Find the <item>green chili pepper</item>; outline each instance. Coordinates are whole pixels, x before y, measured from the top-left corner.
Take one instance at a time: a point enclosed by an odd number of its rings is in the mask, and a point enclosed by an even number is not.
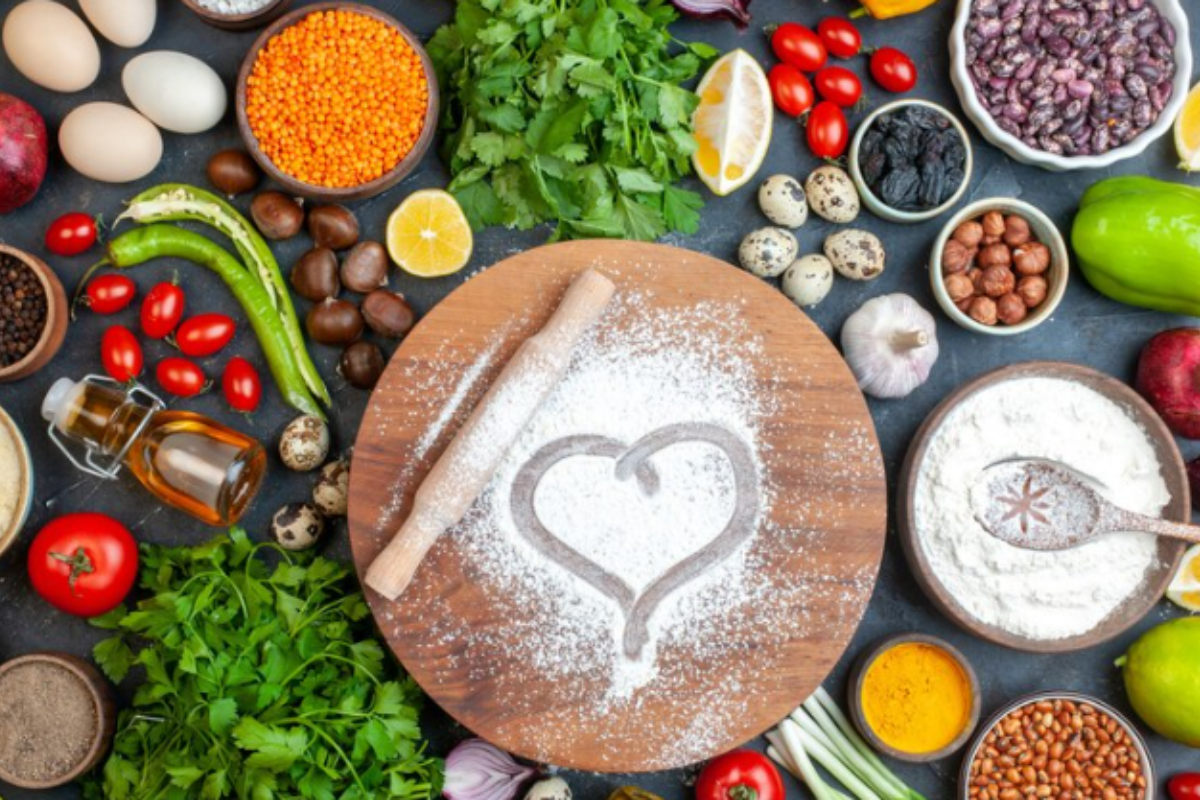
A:
[[[81,288],[97,268],[109,266],[124,270],[157,258],[171,257],[183,259],[208,268],[220,276],[242,306],[259,341],[275,381],[287,403],[303,413],[324,418],[320,406],[309,393],[277,311],[269,296],[246,268],[224,249],[202,235],[170,225],[156,224],[132,230],[109,241],[107,259],[89,269],[80,282]]]
[[[281,319],[284,332],[295,354],[299,370],[310,393],[328,406],[332,401],[327,389],[307,351],[303,333],[282,274],[268,245],[250,221],[225,200],[199,188],[183,184],[165,184],[150,189],[136,196],[118,220],[127,218],[142,224],[187,220],[204,223],[214,227],[230,239],[245,262],[250,266]]]

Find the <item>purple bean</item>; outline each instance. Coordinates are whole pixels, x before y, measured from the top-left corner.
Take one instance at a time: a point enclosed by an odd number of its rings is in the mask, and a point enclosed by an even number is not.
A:
[[[1170,82],[1159,83],[1157,88],[1162,96],[1164,105],[1168,103],[1174,91],[1174,85]]]
[[[1135,104],[1133,111],[1133,120],[1136,125],[1142,128],[1145,128],[1152,124],[1154,117],[1154,111],[1150,100],[1146,99],[1140,99]]]
[[[1048,135],[1056,133],[1058,131],[1064,126],[1065,122],[1059,118],[1055,118],[1048,121],[1041,131],[1041,135]]]
[[[1020,17],[1025,9],[1025,4],[1024,0],[1009,0],[1002,8],[1000,12],[1000,19],[1006,21]]]
[[[1023,82],[1028,81],[1033,75],[1037,69],[1039,63],[1037,59],[1031,58],[1020,66],[1014,76],[1018,82]]]
[[[1140,77],[1149,83],[1158,83],[1162,77],[1162,71],[1155,65],[1151,63],[1135,64],[1134,70],[1135,76]]]
[[[1134,99],[1127,95],[1123,94],[1114,96],[1109,99],[1108,108],[1110,114],[1115,115],[1124,115],[1131,112],[1134,104]]]
[[[1101,154],[1108,151],[1110,144],[1110,133],[1107,127],[1103,126],[1096,129],[1092,137],[1092,148],[1094,152]]]
[[[972,11],[984,17],[995,17],[999,12],[999,4],[998,0],[977,0],[972,7]]]
[[[1005,98],[1008,103],[1019,103],[1022,101],[1023,97],[1020,87],[1021,83],[1016,81],[1012,81],[1005,93]]]
[[[1030,147],[1034,148],[1038,148],[1038,142],[1036,136],[1030,135],[1024,135],[1022,138],[1023,143]]]
[[[1062,119],[1066,121],[1072,121],[1082,117],[1085,110],[1083,102],[1077,98],[1067,103],[1063,108],[1062,115]]]
[[[1131,58],[1136,54],[1138,47],[1138,40],[1130,33],[1122,33],[1113,39],[1109,47],[1110,54],[1120,56],[1126,58]]]
[[[1062,130],[1073,137],[1077,137],[1081,135],[1084,137],[1090,137],[1090,131],[1085,127],[1087,122],[1086,117],[1081,115],[1065,123]]]
[[[1002,28],[1002,23],[999,19],[989,18],[981,21],[976,30],[977,32],[984,40],[996,38],[1000,35]]]
[[[985,43],[980,50],[979,57],[979,61],[985,63],[989,62],[996,56],[1001,41],[997,38],[992,38]]]
[[[1051,83],[1042,83],[1034,87],[1028,94],[1028,99],[1034,102],[1040,101],[1051,96],[1054,90],[1055,85]]]
[[[1074,80],[1067,84],[1068,94],[1073,98],[1083,100],[1088,98],[1094,93],[1094,87],[1091,82],[1084,80]]]
[[[1045,45],[1048,51],[1059,58],[1065,58],[1071,51],[1071,45],[1069,41],[1063,37],[1058,35],[1054,35],[1044,40]]]
[[[1055,35],[1057,32],[1057,26],[1052,22],[1047,19],[1043,18],[1038,27],[1038,37],[1044,40]]]
[[[1095,36],[1093,29],[1085,27],[1074,28],[1071,32],[1065,34],[1070,41],[1078,48],[1088,48],[1094,42]],[[1088,59],[1081,59],[1086,61]]]
[[[1152,19],[1141,23],[1134,31],[1136,36],[1141,39],[1145,39],[1159,30],[1160,23],[1157,19]]]
[[[1023,22],[1019,17],[1005,21],[1001,32],[1004,37],[1018,35],[1022,28]]]
[[[1147,97],[1148,93],[1148,87],[1145,79],[1140,75],[1135,72],[1126,76],[1124,86],[1129,95],[1135,99],[1142,99]]]
[[[1015,137],[1020,137],[1021,133],[1021,128],[1016,122],[1004,116],[996,117],[996,122],[999,128],[1009,134]]]
[[[1128,71],[1128,63],[1124,58],[1114,57],[1109,59],[1107,73],[1108,78],[1119,82],[1123,80]]]
[[[1029,116],[1028,120],[1028,124],[1034,126],[1039,130],[1043,128],[1055,115],[1055,108],[1051,105],[1037,106]]]
[[[1066,86],[1062,85],[1058,85],[1054,90],[1052,96],[1052,100],[1056,106],[1060,107],[1068,101],[1069,95]]]
[[[1038,30],[1041,19],[1038,14],[1029,14],[1024,19],[1020,35],[1024,44],[1031,45],[1038,41]]]
[[[1160,32],[1165,42],[1169,47],[1173,48],[1176,43],[1176,31],[1172,23],[1168,19],[1161,19]]]
[[[994,63],[991,68],[991,73],[996,76],[1007,78],[1012,76],[1015,72],[1016,68],[1012,62],[1007,60],[1001,60]]]
[[[1067,84],[1076,79],[1077,75],[1075,70],[1068,68],[1059,68],[1052,73],[1051,77],[1054,82],[1060,84]]]
[[[1063,155],[1063,149],[1060,143],[1048,136],[1040,136],[1037,140],[1039,148],[1045,152],[1054,155]]]

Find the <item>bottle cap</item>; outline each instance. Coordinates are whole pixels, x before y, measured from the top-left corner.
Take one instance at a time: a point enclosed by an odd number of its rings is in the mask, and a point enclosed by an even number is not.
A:
[[[80,382],[65,377],[59,379],[50,387],[43,401],[41,412],[44,419],[53,422],[58,429],[62,430],[67,411],[73,406],[76,399],[83,386]]]

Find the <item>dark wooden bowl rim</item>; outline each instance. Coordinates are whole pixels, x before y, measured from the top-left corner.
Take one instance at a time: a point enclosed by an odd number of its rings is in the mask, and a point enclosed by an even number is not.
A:
[[[266,24],[278,16],[285,8],[291,4],[292,0],[272,0],[262,8],[256,11],[237,14],[223,14],[207,9],[196,0],[182,0],[183,4],[203,21],[217,28],[229,31],[247,31],[259,26]]]
[[[963,653],[946,641],[934,636],[920,633],[899,633],[884,638],[872,646],[858,658],[852,671],[848,687],[849,693],[848,703],[855,726],[874,748],[895,759],[913,763],[922,763],[942,759],[963,747],[971,737],[978,724],[981,712],[981,692],[978,677],[970,662]],[[960,733],[943,748],[925,753],[914,753],[894,748],[879,737],[867,721],[862,705],[862,692],[867,672],[880,655],[902,644],[925,644],[942,650],[958,664],[966,677],[971,695],[971,703],[967,721]]]
[[[60,315],[67,314],[65,294],[60,281],[46,262],[26,252],[10,246],[0,244],[0,253],[11,255],[21,261],[36,275],[46,294],[47,312],[43,328],[35,345],[21,360],[0,369],[0,381],[22,377],[31,363],[45,356],[45,362],[49,361],[61,346],[67,324],[64,317],[60,328],[56,330]],[[32,372],[37,372],[38,366]]]
[[[1161,599],[1186,549],[1184,543],[1160,537],[1158,545],[1159,569],[1147,572],[1147,579],[1117,609],[1090,631],[1064,639],[1040,640],[1023,637],[980,621],[963,609],[935,576],[917,539],[913,523],[918,470],[930,442],[947,415],[971,394],[1008,380],[1043,377],[1077,381],[1119,404],[1145,430],[1156,451],[1171,500],[1163,511],[1163,518],[1183,522],[1190,520],[1191,499],[1184,463],[1172,435],[1157,414],[1132,388],[1112,377],[1083,365],[1052,361],[1028,361],[992,370],[960,386],[940,402],[917,430],[900,470],[897,527],[904,553],[914,577],[933,605],[964,630],[990,642],[1032,653],[1063,653],[1081,650],[1112,639],[1136,624]]]

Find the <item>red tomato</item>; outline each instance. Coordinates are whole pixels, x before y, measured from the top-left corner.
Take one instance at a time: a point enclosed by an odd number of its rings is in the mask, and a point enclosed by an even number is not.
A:
[[[815,97],[812,85],[806,76],[790,64],[777,64],[769,71],[768,79],[775,104],[784,113],[792,117],[798,117],[811,109],[815,101]]]
[[[912,90],[916,86],[918,75],[916,66],[906,54],[894,48],[885,47],[877,50],[871,55],[870,68],[872,76],[879,85],[889,92],[902,93]]]
[[[98,314],[106,315],[118,312],[129,306],[136,295],[136,284],[130,279],[122,275],[109,274],[97,277],[88,283],[84,295],[80,302]]]
[[[751,750],[736,750],[717,757],[708,762],[699,775],[695,787],[695,800],[784,800],[785,792],[782,780],[777,770],[768,758],[762,754]]]
[[[853,58],[861,52],[862,46],[861,35],[853,23],[846,19],[835,17],[828,17],[821,20],[817,28],[817,33],[828,52],[838,58],[845,59]]]
[[[112,325],[104,332],[101,342],[101,354],[103,366],[110,377],[122,383],[134,380],[141,374],[144,364],[142,349],[134,334],[126,327],[119,325]]]
[[[222,388],[225,399],[234,410],[250,413],[256,410],[261,402],[262,386],[258,373],[250,362],[240,357],[233,357],[227,365],[222,378]]]
[[[815,76],[813,81],[817,92],[825,99],[845,108],[854,107],[862,97],[862,85],[858,77],[852,72],[842,67],[830,66],[822,69]]]
[[[1172,777],[1168,783],[1168,790],[1172,800],[1200,800],[1200,773],[1181,773]]]
[[[771,46],[776,56],[782,61],[795,67],[802,72],[814,72],[824,66],[827,60],[826,48],[819,38],[811,29],[793,22],[785,22],[777,27],[771,36]]]
[[[28,558],[28,569],[33,588],[50,604],[62,611],[82,617],[94,617],[108,612],[121,603],[134,585],[138,568],[138,549],[132,534],[118,521],[100,513],[76,513],[58,517],[42,528],[33,541]]]
[[[169,357],[158,363],[155,370],[156,378],[161,387],[167,392],[178,397],[192,397],[206,390],[208,385],[207,380],[201,368],[188,359],[179,357]]]
[[[45,245],[50,252],[60,256],[75,256],[83,253],[93,246],[97,238],[97,227],[93,218],[82,212],[72,212],[64,215],[53,221],[47,230],[45,237]]]
[[[207,357],[219,352],[233,339],[236,327],[233,319],[223,314],[210,313],[197,315],[186,320],[180,325],[175,335],[175,341],[181,352],[190,357]]]
[[[849,140],[849,127],[842,109],[831,101],[823,101],[818,103],[808,117],[806,128],[808,145],[814,155],[823,159],[837,159],[844,153]]]
[[[154,286],[143,300],[141,311],[141,327],[144,334],[151,339],[162,339],[171,333],[179,323],[184,313],[185,297],[183,290],[174,283],[163,282]]]

